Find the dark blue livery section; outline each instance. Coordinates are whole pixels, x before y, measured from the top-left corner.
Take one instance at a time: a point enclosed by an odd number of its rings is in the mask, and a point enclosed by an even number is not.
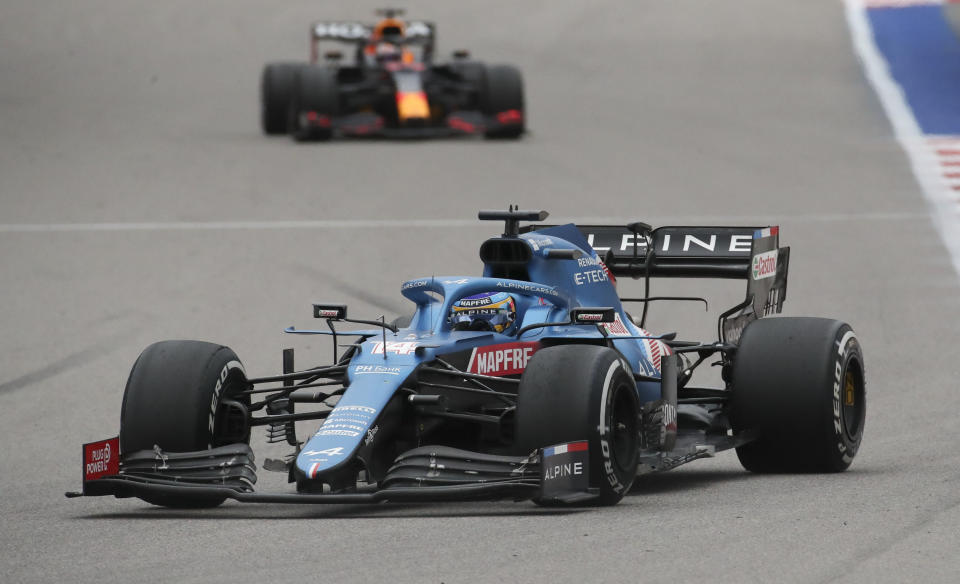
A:
[[[889,65],[891,75],[902,88],[907,101],[923,133],[927,134],[960,135],[960,108],[956,102],[960,92],[960,41],[945,19],[942,6],[931,5],[867,10],[868,16],[877,46]]]

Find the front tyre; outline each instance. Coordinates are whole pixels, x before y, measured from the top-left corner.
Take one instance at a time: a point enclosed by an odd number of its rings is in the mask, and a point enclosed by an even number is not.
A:
[[[293,93],[288,114],[288,132],[297,142],[314,141],[328,141],[333,135],[333,119],[339,112],[339,92],[336,70],[328,67],[312,65],[299,68],[293,84]]]
[[[174,340],[154,343],[142,352],[130,372],[123,398],[119,439],[122,454],[158,447],[166,452],[192,452],[238,442],[249,443],[249,426],[246,419],[237,419],[236,410],[226,406],[225,400],[246,400],[237,393],[247,388],[246,376],[242,365],[234,352],[225,346],[199,341]],[[182,496],[157,495],[143,498],[153,504],[171,507],[210,507],[218,505],[225,500],[196,500]]]
[[[486,68],[483,75],[479,94],[479,98],[481,110],[486,116],[497,119],[497,123],[491,126],[485,133],[485,138],[500,139],[515,139],[520,137],[525,131],[526,116],[524,102],[524,90],[521,72],[515,67],[508,65],[493,65]]]
[[[861,346],[851,327],[845,323],[827,318],[767,318],[754,321],[744,330],[733,366],[730,418],[735,432],[753,432],[757,439],[736,449],[743,467],[752,472],[838,472],[848,469],[858,450],[862,439],[866,412],[864,362]]]
[[[278,135],[285,134],[287,129],[287,117],[292,98],[296,73],[303,65],[296,63],[272,63],[265,66],[261,74],[260,89],[261,123],[262,132],[267,135]]]
[[[582,440],[589,441],[590,485],[599,489],[599,505],[615,505],[630,489],[637,473],[639,446],[640,411],[635,382],[618,354],[609,348],[589,345],[562,345],[539,350],[530,360],[519,384],[516,420],[516,442],[518,451],[525,452],[556,444]]]

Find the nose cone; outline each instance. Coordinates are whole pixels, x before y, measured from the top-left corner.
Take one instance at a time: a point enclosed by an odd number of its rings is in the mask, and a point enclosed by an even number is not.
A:
[[[410,122],[416,120],[427,120],[430,116],[430,110],[427,98],[425,93],[420,90],[415,92],[398,92],[396,97],[398,116],[401,123]]]
[[[298,481],[322,481],[325,474],[352,462],[355,453],[371,431],[375,433],[379,414],[393,396],[397,389],[416,367],[411,358],[393,358],[388,361],[371,354],[360,358],[350,368],[351,382],[347,390],[313,437],[309,439],[297,458],[294,473]],[[397,346],[387,346],[388,352],[393,351]],[[395,364],[399,359],[405,362]]]

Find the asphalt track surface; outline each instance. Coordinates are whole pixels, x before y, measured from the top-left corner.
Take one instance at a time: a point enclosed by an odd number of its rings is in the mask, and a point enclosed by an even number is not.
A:
[[[261,582],[268,581],[415,582],[834,582],[951,582],[960,574],[960,423],[955,409],[960,286],[905,160],[854,56],[840,1],[768,2],[405,2],[410,15],[438,21],[442,51],[466,46],[485,61],[517,63],[525,73],[531,134],[517,143],[470,140],[401,142],[357,141],[304,146],[258,134],[256,88],[263,62],[305,57],[308,20],[366,18],[374,3],[224,1],[26,2],[0,2],[0,369],[0,563],[3,582]],[[870,397],[865,441],[850,471],[839,475],[754,476],[743,471],[732,452],[644,480],[615,508],[559,510],[512,502],[318,507],[228,504],[216,510],[179,512],[114,498],[66,500],[62,493],[80,486],[80,443],[116,434],[125,375],[141,349],[156,339],[197,338],[230,344],[257,375],[279,370],[281,347],[296,346],[301,360],[326,360],[329,346],[280,334],[287,324],[310,325],[310,301],[348,301],[355,316],[401,313],[400,281],[424,274],[478,273],[477,246],[500,225],[472,223],[477,208],[503,208],[510,203],[549,209],[555,217],[700,224],[780,224],[782,241],[793,247],[787,314],[838,317],[852,323],[865,347]],[[653,312],[652,326],[694,338],[710,336],[715,322],[696,309],[664,307]],[[712,285],[716,309],[740,300],[742,288]],[[286,489],[282,476],[261,472],[261,488]]]

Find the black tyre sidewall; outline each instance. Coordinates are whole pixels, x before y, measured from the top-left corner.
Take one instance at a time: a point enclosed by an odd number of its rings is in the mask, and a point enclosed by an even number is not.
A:
[[[603,425],[597,432],[600,445],[600,450],[591,448],[591,465],[592,473],[602,473],[599,504],[607,505],[616,503],[630,490],[636,477],[638,462],[640,435],[639,401],[636,392],[636,387],[631,377],[627,374],[622,360],[618,358],[606,369],[611,378],[603,384],[600,398],[596,400],[597,405],[603,404],[603,416],[600,411],[591,412],[593,418]],[[613,437],[615,422],[615,402],[629,398],[631,403],[630,408],[632,419],[633,448],[631,452],[625,452],[618,456],[613,456],[612,449],[616,448]]]
[[[261,127],[263,132],[268,135],[278,135],[285,134],[287,129],[287,118],[294,87],[296,72],[303,65],[296,63],[272,63],[265,66],[261,75],[260,90],[261,116]]]
[[[336,77],[336,70],[328,67],[312,65],[302,67],[297,71],[294,82],[293,94],[288,112],[288,131],[296,141],[325,141],[330,139],[333,133],[331,128],[311,127],[303,127],[300,122],[301,114],[305,112],[314,111],[332,118],[339,113],[339,95]]]
[[[127,381],[122,405],[120,437],[121,453],[152,449],[155,445],[168,452],[198,451],[218,446],[218,410],[221,400],[232,392],[245,387],[245,373],[235,353],[229,347],[198,341],[161,341],[150,346],[142,352],[133,367]],[[184,496],[154,495],[141,498],[152,504],[178,508],[215,507],[225,499],[192,499]]]
[[[483,63],[472,61],[454,63],[452,67],[467,86],[473,90],[475,102],[473,106],[482,111],[484,110],[484,97],[486,93],[486,67]]]
[[[525,131],[526,121],[525,103],[522,76],[518,68],[508,65],[492,65],[485,68],[479,98],[481,111],[486,115],[491,116],[507,110],[519,110],[523,115],[523,122],[519,125],[502,128],[497,128],[486,132],[485,136],[489,138],[517,138]]]
[[[733,397],[730,409],[730,419],[735,431],[752,431],[758,435],[757,440],[736,449],[744,467],[755,472],[840,472],[849,467],[862,441],[866,411],[866,389],[862,348],[850,326],[840,321],[812,318],[774,318],[752,322],[743,333],[733,369]],[[854,407],[844,405],[844,387],[847,371],[856,377]]]
[[[143,351],[132,369],[127,382],[122,405],[120,438],[121,452],[130,452],[152,448],[156,445],[169,452],[185,452],[207,449],[219,445],[217,438],[217,413],[220,402],[232,388],[241,388],[245,375],[238,357],[229,347],[198,341],[162,341],[152,345]]]
[[[636,475],[639,440],[639,405],[635,385],[619,354],[609,348],[585,345],[564,345],[540,350],[531,359],[520,383],[517,410],[517,452],[528,452],[550,445],[583,440],[589,441],[590,459],[590,485],[599,489],[599,504],[615,504],[630,490]],[[618,399],[629,408],[629,413],[623,414],[631,420],[634,446],[626,457],[614,457],[613,419],[616,414],[614,404]]]

